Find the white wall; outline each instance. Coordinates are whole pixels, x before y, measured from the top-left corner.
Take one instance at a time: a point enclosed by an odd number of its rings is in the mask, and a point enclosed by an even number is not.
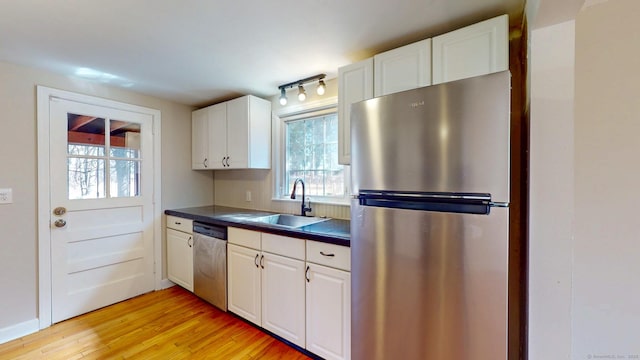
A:
[[[209,172],[195,172],[190,170],[191,110],[189,106],[84,81],[72,79],[36,69],[0,62],[0,188],[13,188],[14,204],[0,205],[0,324],[0,342],[25,323],[37,319],[37,202],[36,104],[36,84],[115,100],[161,110],[162,116],[162,209],[199,205],[210,205],[213,201],[213,174]]]
[[[573,184],[574,178],[573,160],[574,148],[574,59],[575,21],[569,21],[556,25],[534,30],[530,36],[530,74],[531,78],[530,101],[530,137],[529,284],[529,355],[531,360],[562,359],[571,359],[571,293],[574,199]]]
[[[575,21],[534,29],[530,33],[531,117],[529,300],[529,359],[632,359],[640,357],[640,339],[638,330],[640,295],[640,239],[637,228],[637,205],[640,201],[640,161],[640,103],[637,99],[640,88],[640,71],[637,66],[640,55],[640,25],[637,21],[640,5],[637,0],[590,0],[575,17]]]
[[[636,0],[612,0],[598,3],[583,10],[576,19],[576,84],[575,163],[575,230],[573,293],[573,355],[575,359],[608,355],[629,359],[628,355],[640,356],[640,233],[639,226],[640,182],[640,50],[640,2]]]

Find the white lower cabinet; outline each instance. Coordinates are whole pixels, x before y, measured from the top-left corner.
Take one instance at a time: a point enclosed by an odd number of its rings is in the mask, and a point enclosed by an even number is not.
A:
[[[305,305],[304,260],[304,240],[240,229],[228,228],[228,309],[238,315],[301,347],[305,346]]]
[[[261,271],[259,264],[260,250],[253,249],[228,243],[227,248],[228,302],[228,310],[260,326],[262,321],[261,312]],[[229,241],[231,238],[231,228],[229,228]]]
[[[350,359],[350,279],[349,248],[341,246],[234,228],[228,228],[228,310],[295,344],[326,359]]]
[[[350,270],[350,248],[336,245],[306,240],[306,323],[306,349],[328,360],[351,359],[351,293]]]
[[[192,220],[171,216],[167,216],[167,227],[166,231],[167,251],[167,273],[168,279],[186,289],[193,292],[193,247]]]
[[[262,286],[262,327],[301,347],[305,347],[305,300],[304,261],[268,253],[263,253]]]
[[[308,268],[307,272],[306,299],[306,349],[326,359],[350,359],[350,308],[351,304],[350,273],[345,271],[311,263],[307,263]]]

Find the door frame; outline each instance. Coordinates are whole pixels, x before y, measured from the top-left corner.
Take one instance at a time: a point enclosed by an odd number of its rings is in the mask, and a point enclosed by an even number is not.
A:
[[[88,95],[50,88],[38,85],[37,90],[37,174],[37,189],[38,259],[38,312],[39,328],[43,329],[52,325],[52,290],[51,267],[51,228],[49,211],[51,207],[50,190],[50,99],[55,98],[150,115],[152,119],[153,154],[153,193],[152,197],[153,217],[153,223],[152,230],[153,234],[154,286],[156,290],[163,288],[162,283],[162,227],[161,192],[161,112],[158,110]]]

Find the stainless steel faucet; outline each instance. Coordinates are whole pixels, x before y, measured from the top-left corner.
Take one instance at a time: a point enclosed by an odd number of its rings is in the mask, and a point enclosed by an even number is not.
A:
[[[301,212],[301,216],[306,216],[306,212],[312,211],[311,207],[307,207],[305,203],[305,186],[304,181],[300,178],[298,178],[294,181],[293,188],[290,198],[292,199],[296,199],[296,196],[295,196],[297,184],[300,183],[302,187],[302,195]]]

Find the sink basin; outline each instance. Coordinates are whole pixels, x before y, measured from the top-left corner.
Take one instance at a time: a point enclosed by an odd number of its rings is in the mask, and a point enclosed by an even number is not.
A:
[[[321,222],[329,220],[328,218],[310,217],[305,217],[296,215],[284,214],[277,214],[275,215],[265,216],[252,219],[254,221],[261,222],[267,224],[278,225],[293,228],[297,228]]]

